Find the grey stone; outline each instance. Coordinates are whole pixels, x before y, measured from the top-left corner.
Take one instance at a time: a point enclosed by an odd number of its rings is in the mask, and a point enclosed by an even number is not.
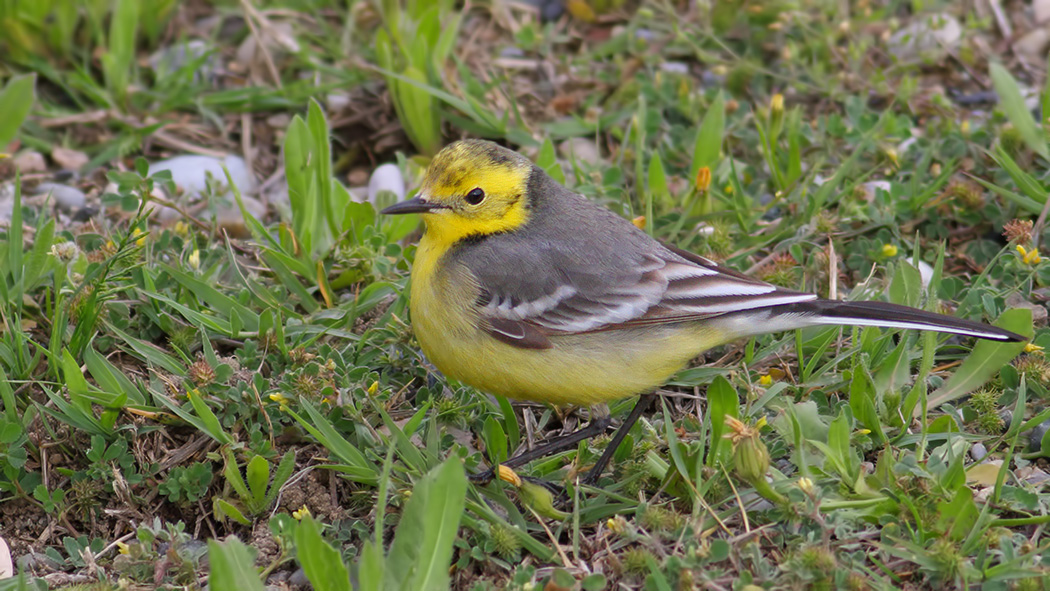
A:
[[[78,188],[62,184],[46,182],[38,185],[33,190],[33,195],[46,195],[50,194],[56,206],[61,210],[67,212],[72,212],[80,209],[84,207],[86,203],[86,195]]]
[[[400,169],[396,164],[388,163],[379,166],[373,172],[369,180],[367,192],[367,201],[375,205],[379,192],[386,191],[393,193],[397,201],[401,201],[405,198],[406,192],[405,181]]]
[[[907,25],[892,35],[888,42],[888,51],[901,61],[912,61],[918,59],[933,61],[941,59],[949,52],[957,48],[962,37],[962,27],[955,17],[947,13],[935,13],[916,17]]]

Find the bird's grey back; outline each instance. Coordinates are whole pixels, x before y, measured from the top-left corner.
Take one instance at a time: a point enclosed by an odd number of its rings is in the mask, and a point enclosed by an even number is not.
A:
[[[517,294],[526,300],[543,297],[564,285],[571,285],[581,293],[604,290],[610,285],[633,285],[642,274],[645,261],[655,250],[673,260],[677,257],[624,218],[557,183],[540,168],[533,166],[528,185],[530,216],[525,226],[514,231],[467,239],[472,243],[470,248],[455,247],[450,254],[456,262],[466,266],[478,279],[482,286],[498,285],[507,293]]]

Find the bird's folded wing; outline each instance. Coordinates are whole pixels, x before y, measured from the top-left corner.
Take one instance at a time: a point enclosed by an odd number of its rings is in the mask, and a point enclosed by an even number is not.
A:
[[[499,291],[483,283],[482,317],[490,320],[491,330],[499,339],[516,344],[527,342],[543,344],[537,337],[546,334],[594,332],[640,325],[687,321],[745,310],[816,299],[816,295],[786,290],[742,275],[696,255],[667,249],[655,254],[647,253],[626,272],[615,273],[599,267],[590,272],[585,268],[575,268],[572,273],[563,273],[555,286],[548,286],[545,292],[527,299]]]

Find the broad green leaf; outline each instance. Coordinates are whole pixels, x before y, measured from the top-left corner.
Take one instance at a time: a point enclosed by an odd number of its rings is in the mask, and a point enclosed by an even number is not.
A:
[[[556,181],[563,184],[565,183],[565,176],[557,157],[556,150],[550,136],[544,139],[536,158],[536,165],[544,170]]]
[[[921,274],[915,266],[905,261],[900,261],[895,267],[895,271],[890,283],[889,292],[891,302],[912,307],[918,307],[922,293],[922,285]]]
[[[485,419],[483,430],[487,459],[494,465],[502,463],[509,457],[508,452],[508,443],[507,436],[501,424],[495,417],[490,415]]]
[[[716,462],[723,460],[720,454],[721,448],[729,449],[723,443],[723,435],[726,429],[725,420],[725,415],[739,416],[739,399],[736,391],[726,378],[719,374],[706,390],[709,402],[709,412],[711,431],[711,442],[706,464],[710,467],[716,466]]]
[[[874,434],[879,443],[885,442],[885,437],[883,433],[880,419],[875,406],[875,400],[876,394],[874,385],[865,368],[859,363],[854,363],[850,384],[849,405],[858,422]]]
[[[1005,343],[986,340],[978,340],[971,353],[944,385],[930,395],[928,407],[933,409],[943,404],[957,399],[979,388],[996,375],[998,371],[1024,350],[1025,343]],[[1015,308],[1005,311],[999,318],[995,325],[1028,337],[1033,333],[1031,309]]]
[[[246,478],[250,496],[251,508],[252,512],[259,511],[263,511],[267,508],[263,506],[265,498],[270,476],[269,462],[262,455],[255,455],[248,463],[246,470]]]
[[[977,523],[979,512],[973,499],[973,491],[965,486],[961,486],[956,489],[954,498],[949,503],[938,503],[938,511],[939,515],[938,524],[940,528],[947,530],[950,538],[956,541],[964,539],[970,531]]]
[[[285,453],[274,472],[270,486],[266,496],[265,505],[267,509],[272,505],[281,489],[291,476],[295,468],[296,455],[294,450],[290,450]]]
[[[63,349],[62,354],[62,363],[63,377],[69,393],[71,401],[86,412],[90,412],[90,403],[85,397],[89,393],[88,384],[78,364],[67,349]]]
[[[312,517],[306,517],[300,523],[295,532],[296,557],[312,587],[316,591],[352,591],[349,576],[339,551],[326,541],[321,534],[320,527]]]
[[[990,75],[994,87],[999,97],[1000,106],[1027,146],[1045,159],[1050,159],[1050,151],[1047,146],[1046,135],[1031,115],[1025,103],[1024,99],[1016,82],[1007,69],[1000,64],[992,62],[990,66]]]
[[[725,104],[723,96],[720,92],[712,103],[704,117],[696,137],[692,163],[690,169],[690,179],[695,179],[700,168],[707,166],[713,171],[718,163],[722,145],[725,125]]]
[[[239,508],[226,500],[216,496],[213,499],[213,511],[218,519],[227,518],[231,519],[244,526],[249,526],[253,523],[247,518]]]
[[[187,394],[191,404],[197,416],[200,420],[204,427],[203,431],[208,435],[221,444],[228,444],[232,443],[232,439],[223,429],[218,419],[199,393],[192,391]]]
[[[36,74],[28,74],[11,78],[0,92],[0,117],[0,152],[11,143],[35,102],[35,90]]]
[[[146,405],[146,400],[142,391],[130,381],[126,375],[93,348],[89,346],[84,352],[85,365],[99,387],[108,392],[127,395],[135,405]]]
[[[211,591],[264,591],[265,588],[254,565],[254,552],[235,537],[231,537],[220,543],[214,539],[208,541],[208,553],[210,564],[210,572],[208,578],[208,585]]]
[[[654,152],[651,158],[647,175],[648,183],[648,198],[657,203],[666,204],[670,198],[670,194],[667,182],[667,178],[662,161],[658,153]]]
[[[459,458],[452,457],[423,477],[416,485],[406,505],[389,551],[384,579],[386,589],[410,589],[422,591],[440,591],[448,588],[449,572],[454,544],[464,508],[467,486],[467,481]]]

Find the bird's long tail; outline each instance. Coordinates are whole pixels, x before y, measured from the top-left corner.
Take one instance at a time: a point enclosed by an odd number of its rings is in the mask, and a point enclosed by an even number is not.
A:
[[[758,310],[752,310],[750,319],[734,313],[725,316],[726,321],[734,323],[739,332],[757,334],[822,325],[850,325],[937,331],[1005,342],[1020,342],[1028,339],[1016,333],[983,323],[924,311],[901,305],[870,301],[846,301],[815,299],[807,301],[771,306],[764,309],[769,315],[764,321],[753,316]]]

